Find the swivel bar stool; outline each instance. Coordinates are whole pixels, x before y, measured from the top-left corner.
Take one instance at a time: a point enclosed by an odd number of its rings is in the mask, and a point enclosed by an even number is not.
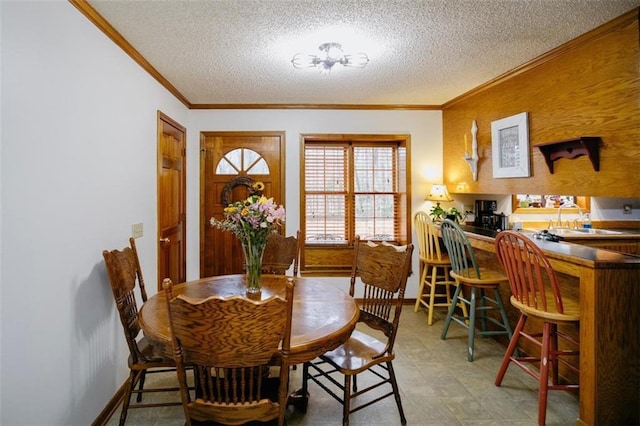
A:
[[[441,233],[451,261],[451,275],[458,285],[456,288],[440,339],[445,339],[452,320],[468,329],[468,349],[467,358],[469,362],[473,362],[474,352],[474,338],[476,334],[481,336],[506,335],[511,338],[512,332],[504,305],[499,292],[499,284],[509,282],[505,275],[497,271],[479,267],[476,258],[473,248],[463,231],[458,224],[446,218],[441,225]],[[469,315],[459,316],[455,314],[455,308],[461,301],[469,306]],[[476,330],[476,315],[479,310],[481,317],[481,330]],[[487,311],[498,311],[498,319],[488,315]],[[464,286],[469,289],[470,297],[466,298],[462,290]],[[488,322],[497,327],[487,328]],[[493,298],[490,297],[489,292],[493,292]]]

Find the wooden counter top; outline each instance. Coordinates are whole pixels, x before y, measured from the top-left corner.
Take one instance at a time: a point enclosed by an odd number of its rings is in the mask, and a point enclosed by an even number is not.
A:
[[[579,367],[580,371],[580,414],[576,423],[590,425],[615,425],[640,424],[640,340],[640,257],[571,243],[566,241],[554,242],[531,238],[545,252],[555,270],[561,275],[567,289],[579,296],[581,310],[579,327],[580,351]],[[494,242],[497,232],[470,226],[462,226],[472,245],[485,262],[497,262]]]
[[[542,249],[549,258],[554,259],[560,259],[569,262],[594,268],[625,268],[640,269],[640,257],[586,246],[566,241],[554,242],[533,238],[533,232],[528,231],[524,231],[523,234],[530,238],[538,247]],[[498,232],[492,230],[470,226],[460,226],[470,238],[489,243],[494,245],[495,237]],[[495,249],[487,251],[495,252]]]

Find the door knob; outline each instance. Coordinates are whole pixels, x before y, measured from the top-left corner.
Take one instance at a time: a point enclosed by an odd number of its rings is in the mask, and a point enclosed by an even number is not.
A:
[[[168,238],[161,238],[160,237],[159,242],[163,244],[168,244],[170,243],[170,239]]]

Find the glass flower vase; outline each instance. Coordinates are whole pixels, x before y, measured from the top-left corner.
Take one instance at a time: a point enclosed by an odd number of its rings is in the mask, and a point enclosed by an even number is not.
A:
[[[257,296],[261,294],[262,259],[266,243],[267,242],[243,241],[242,246],[245,258],[245,266],[246,270],[245,274],[247,287],[246,292],[248,296]]]

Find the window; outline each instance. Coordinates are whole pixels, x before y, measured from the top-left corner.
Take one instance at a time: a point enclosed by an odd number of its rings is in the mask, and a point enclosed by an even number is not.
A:
[[[235,175],[241,172],[246,172],[247,175],[267,175],[270,173],[268,165],[258,152],[252,150],[247,148],[238,148],[229,152],[222,157],[216,167],[216,175]]]
[[[301,258],[301,271],[330,273],[350,270],[354,240],[357,235],[364,240],[385,241],[397,244],[406,244],[410,231],[409,227],[408,170],[408,135],[351,136],[347,135],[320,136],[303,135],[304,145],[302,175],[302,211],[304,215],[301,221],[305,243]]]
[[[537,214],[557,212],[559,206],[568,202],[577,204],[581,208],[583,212],[590,212],[590,197],[586,196],[564,195],[530,194],[512,194],[512,212],[519,214]],[[571,212],[571,210],[566,211]]]

